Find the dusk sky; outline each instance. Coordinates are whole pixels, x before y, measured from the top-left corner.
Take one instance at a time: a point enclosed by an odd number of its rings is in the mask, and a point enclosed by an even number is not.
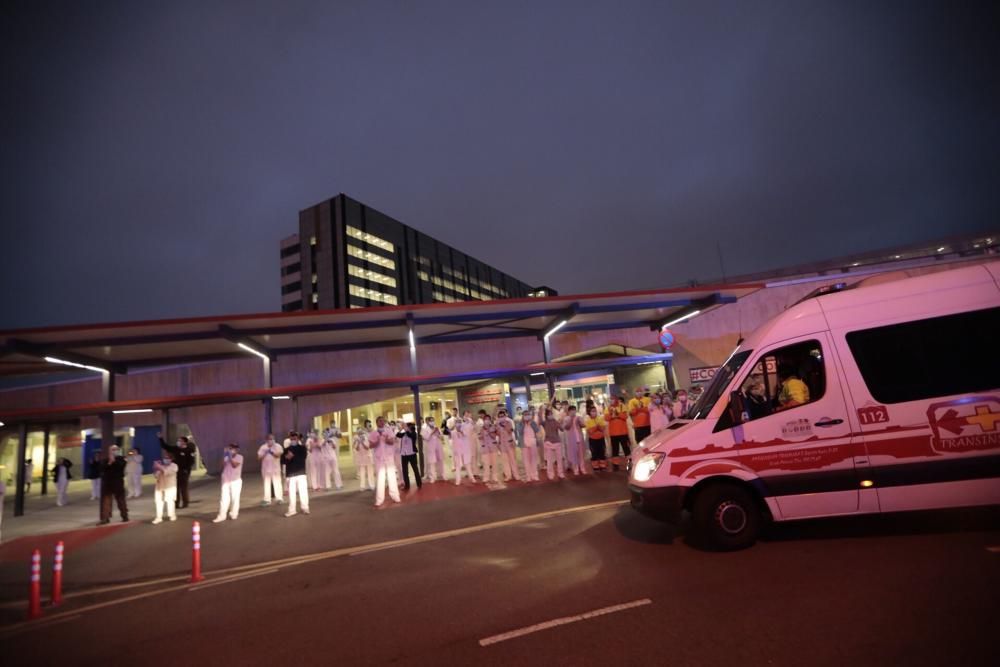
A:
[[[0,13],[2,61],[2,328],[280,310],[278,241],[297,231],[297,211],[342,192],[524,280],[570,293],[665,287],[720,276],[717,242],[730,276],[1000,227],[1000,26],[996,2],[836,2],[251,2],[5,2]]]

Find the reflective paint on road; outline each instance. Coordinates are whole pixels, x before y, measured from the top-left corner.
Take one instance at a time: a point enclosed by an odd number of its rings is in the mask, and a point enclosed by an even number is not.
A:
[[[611,606],[572,616],[559,618],[482,639],[478,642],[483,647],[552,628],[638,607],[652,604],[651,599],[646,598],[630,602]]]

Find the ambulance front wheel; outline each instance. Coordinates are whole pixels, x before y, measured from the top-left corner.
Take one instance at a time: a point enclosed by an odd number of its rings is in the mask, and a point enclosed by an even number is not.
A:
[[[736,484],[716,483],[702,490],[695,499],[692,511],[693,524],[698,540],[708,548],[725,551],[742,549],[753,545],[759,535],[761,524],[761,514],[758,504],[750,491]]]

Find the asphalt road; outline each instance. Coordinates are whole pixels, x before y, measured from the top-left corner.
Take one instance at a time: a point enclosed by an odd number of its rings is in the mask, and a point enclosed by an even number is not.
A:
[[[754,548],[731,554],[704,553],[688,545],[681,534],[611,502],[625,497],[622,478],[586,479],[409,503],[376,512],[362,493],[313,502],[313,515],[283,519],[271,507],[243,513],[239,521],[204,527],[207,579],[198,587],[176,580],[102,592],[92,587],[123,581],[142,583],[184,573],[190,552],[182,548],[191,522],[128,528],[74,551],[66,564],[80,594],[33,624],[12,624],[24,611],[8,604],[0,631],[0,648],[6,664],[209,664],[218,660],[243,665],[304,664],[494,665],[525,664],[568,665],[886,665],[996,664],[993,631],[1000,606],[1000,554],[988,549],[1000,545],[1000,511],[995,509],[803,523],[776,528]],[[627,603],[635,606],[482,646],[481,640],[526,627]],[[315,557],[274,565],[254,565],[305,554]]]

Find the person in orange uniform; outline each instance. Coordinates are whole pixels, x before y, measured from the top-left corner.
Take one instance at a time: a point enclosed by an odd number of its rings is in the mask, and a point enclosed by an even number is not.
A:
[[[624,451],[624,456],[629,456],[631,451],[628,428],[628,412],[618,396],[613,396],[609,407],[605,414],[605,420],[607,424],[611,447],[613,469],[618,471],[621,460],[619,456],[620,451]]]
[[[636,445],[651,434],[649,410],[650,400],[648,397],[644,396],[642,388],[636,387],[634,398],[629,401],[628,410],[632,422]]]

